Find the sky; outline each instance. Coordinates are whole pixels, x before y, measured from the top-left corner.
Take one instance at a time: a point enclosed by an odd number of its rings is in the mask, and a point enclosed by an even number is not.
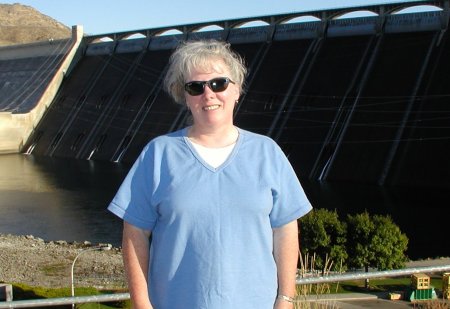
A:
[[[396,1],[370,0],[225,0],[162,0],[158,1],[150,0],[22,0],[8,1],[0,0],[0,3],[7,4],[18,3],[32,7],[69,27],[76,25],[82,25],[86,34],[93,35],[117,32],[170,26],[213,21],[236,18],[261,16],[297,12],[321,10],[334,8],[351,7],[397,2],[409,2],[400,0]],[[421,0],[416,1],[419,5]]]

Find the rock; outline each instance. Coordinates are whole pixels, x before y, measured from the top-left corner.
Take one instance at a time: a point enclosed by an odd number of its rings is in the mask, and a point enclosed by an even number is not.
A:
[[[23,236],[8,235],[0,234],[0,282],[11,283],[21,283],[29,285],[54,288],[61,287],[67,287],[70,280],[71,266],[74,259],[83,249],[79,244],[70,244],[66,241],[47,242],[39,240],[31,235]],[[110,289],[126,287],[122,256],[120,248],[114,248],[114,250],[92,250],[79,256],[74,267],[74,276],[77,287],[82,286],[104,287]]]

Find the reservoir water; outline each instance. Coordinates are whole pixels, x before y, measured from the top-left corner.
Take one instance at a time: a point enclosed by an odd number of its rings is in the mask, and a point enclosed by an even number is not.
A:
[[[0,155],[0,233],[6,234],[33,235],[47,240],[88,241],[95,243],[109,243],[120,246],[122,225],[121,221],[111,214],[106,209],[130,166],[115,163],[19,155]],[[448,188],[388,188],[369,185],[342,183],[324,183],[301,181],[314,207],[319,208],[336,209],[342,219],[348,213],[360,213],[367,209],[370,213],[389,214],[409,238],[408,256],[413,259],[443,256],[450,256],[450,246],[448,242],[448,209],[450,193]]]
[[[115,245],[120,245],[122,222],[105,209],[112,198],[127,170],[124,166],[110,163],[28,156],[27,155],[0,155],[0,233],[6,233],[22,235],[30,234],[47,240],[88,241],[95,243],[111,243]]]

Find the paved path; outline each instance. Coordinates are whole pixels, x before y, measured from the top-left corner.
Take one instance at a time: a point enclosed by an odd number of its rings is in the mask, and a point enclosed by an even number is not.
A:
[[[433,266],[437,266],[450,265],[450,257],[444,257],[446,258],[430,259],[423,260],[417,261],[413,261],[406,263],[406,268],[420,267]]]
[[[319,301],[317,296],[313,297],[308,297],[309,301],[317,301],[322,302],[328,304],[330,308],[352,309],[363,308],[380,308],[393,309],[412,308],[413,304],[409,302],[405,301],[392,301],[387,299],[387,293],[345,293],[341,294],[333,294],[321,295]]]

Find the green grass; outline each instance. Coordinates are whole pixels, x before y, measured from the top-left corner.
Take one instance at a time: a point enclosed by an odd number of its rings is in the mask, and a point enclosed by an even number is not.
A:
[[[29,286],[24,284],[13,284],[13,290],[14,300],[35,299],[50,298],[71,297],[71,288],[50,288]],[[75,288],[75,295],[79,296],[94,295],[102,294],[100,291],[94,288],[86,287]]]
[[[126,302],[122,302],[114,304],[110,303],[106,304],[96,303],[89,303],[77,305],[77,308],[80,309],[103,309],[120,308],[127,309],[131,308],[131,305],[129,301],[124,301]]]
[[[29,286],[24,284],[13,284],[13,296],[14,300],[22,300],[37,299],[52,298],[71,297],[71,288],[50,288]],[[117,302],[99,303],[89,303],[76,305],[76,308],[89,309],[101,309],[122,308],[126,309],[131,308],[130,301],[115,301]],[[124,292],[122,291],[100,290],[90,287],[79,287],[75,289],[75,296],[84,296],[105,294],[109,294],[115,292]],[[71,308],[70,304],[65,306],[56,306],[52,308]]]
[[[57,264],[47,265],[42,268],[42,270],[46,275],[53,276],[59,276],[67,267],[68,266],[64,263],[59,263]]]

